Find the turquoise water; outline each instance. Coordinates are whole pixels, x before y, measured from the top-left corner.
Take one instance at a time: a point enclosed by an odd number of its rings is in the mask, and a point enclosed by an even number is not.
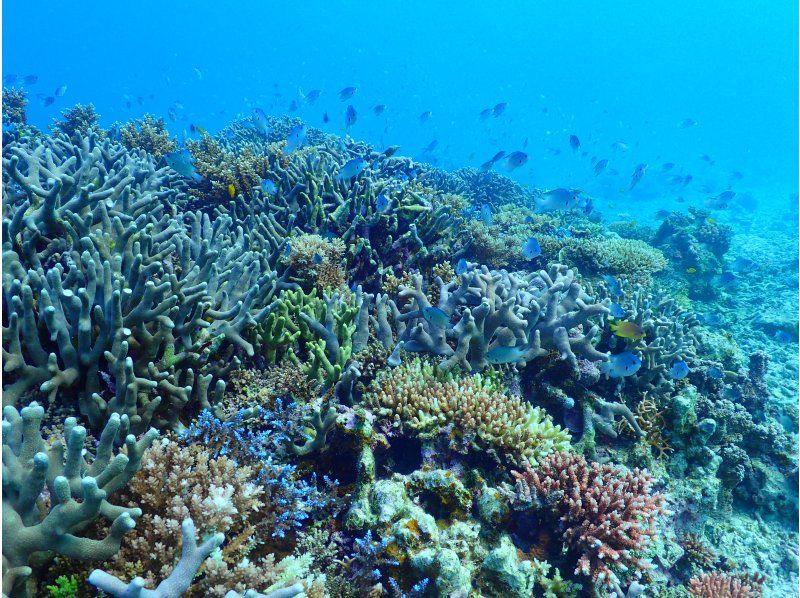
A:
[[[87,427],[89,456],[113,412],[127,416],[137,437],[153,426],[177,459],[145,455],[141,468],[156,479],[189,476],[193,487],[120,482],[108,500],[144,511],[118,550],[81,562],[82,549],[44,544],[45,557],[4,553],[4,575],[31,566],[6,593],[47,595],[59,574],[75,580],[78,595],[94,595],[86,576],[97,566],[127,581],[138,574],[153,588],[179,559],[180,520],[192,516],[201,539],[226,534],[217,561],[243,570],[224,573],[204,565],[185,595],[224,595],[226,590],[271,592],[293,583],[312,596],[567,596],[644,591],[644,596],[698,596],[706,574],[768,596],[797,596],[798,258],[798,11],[793,3],[586,2],[220,3],[23,3],[3,4],[3,276],[4,420],[35,400],[45,407],[43,436],[55,443],[68,416]],[[636,466],[650,471],[659,512],[634,552],[656,564],[601,575],[603,558],[580,570],[595,543],[569,535],[576,523],[542,497],[526,498],[513,471],[546,472],[543,448],[535,459],[512,430],[535,428],[501,416],[512,397],[572,435],[560,448],[626,476]],[[495,406],[484,429],[478,416],[426,415],[415,422],[395,404],[441,392],[467,403],[465,386],[487,383],[480,400]],[[493,315],[473,337],[464,332],[472,315],[505,303],[515,316]],[[74,534],[97,540],[117,514],[76,523]],[[625,376],[607,365],[630,351],[642,369]],[[134,135],[146,114],[163,121],[163,136]],[[210,470],[187,455],[203,450],[234,465]],[[37,524],[31,513],[3,525],[8,538]],[[3,505],[22,513],[16,490],[4,485]],[[111,322],[113,289],[119,291],[122,322]],[[365,160],[353,177],[341,173],[350,158]],[[561,334],[544,320],[572,314]],[[176,167],[177,151],[187,148],[194,163]],[[227,433],[238,448],[210,448]],[[669,374],[679,361],[689,367],[686,379]],[[92,104],[98,117],[66,110]],[[261,488],[261,507],[248,502],[252,488]],[[79,201],[84,186],[105,191]],[[53,503],[53,479],[39,494]],[[18,474],[4,456],[4,479]],[[39,446],[19,458],[24,470]],[[25,92],[24,120],[14,108]],[[172,508],[158,496],[180,495]],[[437,373],[421,373],[419,356]],[[620,402],[628,414],[602,408]],[[532,237],[539,253],[523,253]],[[72,498],[85,500],[75,479]],[[624,430],[638,416],[639,433]],[[284,143],[299,134],[298,150]],[[145,278],[161,286],[145,292]]]

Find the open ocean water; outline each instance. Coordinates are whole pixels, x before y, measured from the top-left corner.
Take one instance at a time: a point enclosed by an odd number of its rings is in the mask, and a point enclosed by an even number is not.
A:
[[[7,2],[2,3],[3,149],[3,594],[9,596],[132,596],[142,586],[157,596],[692,597],[798,597],[798,6],[792,2],[342,2]]]

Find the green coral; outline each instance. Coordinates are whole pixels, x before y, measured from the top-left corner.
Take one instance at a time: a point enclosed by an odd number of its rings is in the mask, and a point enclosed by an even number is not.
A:
[[[46,586],[47,589],[51,598],[74,598],[78,592],[78,579],[73,575],[69,576],[61,575],[55,579],[55,584]]]

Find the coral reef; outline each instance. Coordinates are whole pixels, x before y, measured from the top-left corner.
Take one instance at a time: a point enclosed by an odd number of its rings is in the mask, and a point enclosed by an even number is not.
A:
[[[729,575],[724,573],[714,572],[693,578],[689,581],[688,590],[691,595],[703,598],[760,598],[763,594],[762,586],[764,578],[758,575]]]
[[[70,139],[74,137],[78,139],[87,135],[90,131],[95,130],[102,138],[102,134],[98,129],[98,123],[100,115],[96,113],[95,106],[91,103],[85,106],[77,104],[71,108],[64,110],[60,119],[55,119],[52,127]]]
[[[119,137],[122,144],[130,150],[143,150],[153,157],[155,161],[160,160],[164,155],[177,150],[177,142],[172,138],[167,130],[165,121],[161,118],[157,119],[149,114],[145,114],[143,118],[126,123],[119,128]]]

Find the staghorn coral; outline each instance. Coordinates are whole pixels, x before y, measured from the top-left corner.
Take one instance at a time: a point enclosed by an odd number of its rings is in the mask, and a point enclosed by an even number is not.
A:
[[[737,574],[733,575],[715,571],[711,573],[706,573],[688,580],[687,589],[691,595],[701,598],[761,598],[763,594],[762,586],[765,578],[759,574]]]
[[[204,178],[191,193],[213,203],[225,203],[238,193],[247,199],[252,199],[255,189],[259,189],[262,181],[269,172],[269,157],[249,146],[245,146],[235,153],[226,151],[214,137],[204,134],[200,140],[187,140],[186,145],[195,160],[195,169]],[[229,189],[233,186],[233,196]]]
[[[304,234],[290,239],[290,252],[281,259],[290,266],[291,280],[298,283],[306,291],[310,291],[315,288],[321,291],[341,291],[345,286],[345,275],[342,262],[346,249],[344,243],[339,239],[328,240],[316,235]]]
[[[4,87],[2,91],[2,118],[4,126],[9,126],[13,125],[19,128],[27,124],[26,108],[28,103],[27,94],[24,89],[8,88]]]
[[[432,438],[450,428],[459,442],[464,442],[479,451],[491,451],[507,458],[513,463],[536,462],[553,451],[567,449],[570,435],[555,424],[544,411],[508,394],[502,387],[479,374],[461,377],[450,374],[441,375],[430,364],[417,358],[396,368],[381,372],[365,394],[364,402],[382,418],[401,431],[425,438]]]
[[[178,147],[177,142],[170,136],[163,118],[156,118],[149,114],[145,114],[142,118],[126,123],[119,128],[120,140],[125,147],[132,151],[143,150],[152,156],[158,162],[165,154],[175,151]]]
[[[11,405],[3,408],[3,594],[12,596],[24,595],[27,578],[32,574],[33,557],[45,553],[62,555],[83,560],[104,560],[117,553],[124,535],[132,530],[142,511],[133,504],[125,506],[110,503],[107,499],[126,485],[141,467],[143,454],[158,435],[155,430],[150,430],[138,440],[129,432],[130,424],[127,417],[112,416],[104,428],[93,454],[83,451],[87,432],[73,417],[64,421],[64,438],[49,438],[46,445],[40,430],[45,409],[34,402],[18,412]],[[100,541],[83,533],[99,516],[112,523]],[[113,456],[114,448],[124,443],[125,449]]]
[[[475,268],[461,275],[459,280],[446,283],[437,278],[438,302],[433,306],[425,293],[422,276],[412,276],[413,285],[401,288],[399,299],[413,299],[400,310],[394,300],[389,302],[397,332],[398,346],[407,351],[431,353],[448,357],[440,366],[446,371],[460,365],[465,370],[480,371],[491,363],[524,363],[547,354],[547,349],[555,348],[562,358],[574,364],[579,356],[594,361],[607,359],[606,355],[594,349],[592,341],[600,329],[596,326],[589,327],[591,318],[609,313],[604,302],[597,302],[586,294],[576,280],[574,271],[559,265],[551,265],[548,271],[543,270],[523,276],[502,271],[492,271],[485,267]],[[434,307],[451,321],[457,317],[458,323],[451,327],[427,321],[425,313]],[[376,315],[379,326],[378,338],[387,346],[392,342],[382,330],[388,330],[386,315]],[[499,357],[492,357],[493,349],[502,350]],[[448,342],[449,338],[456,344],[455,350]],[[382,305],[380,296],[376,305]]]
[[[704,569],[709,569],[713,567],[718,560],[718,556],[708,545],[705,540],[701,535],[693,533],[686,533],[681,540],[681,545],[684,550],[685,556],[688,560]]]
[[[656,531],[656,520],[666,513],[663,495],[652,492],[653,478],[644,470],[625,471],[617,466],[587,462],[583,456],[560,452],[545,457],[535,469],[528,466],[523,473],[514,472],[517,482],[517,495],[522,502],[542,501],[544,509],[557,519],[562,529],[565,543],[579,555],[575,573],[587,576],[598,586],[616,590],[618,595],[623,595],[619,587],[623,580],[633,577],[637,578],[651,568],[650,561],[637,555],[648,547]]]
[[[78,104],[62,112],[61,120],[55,118],[52,126],[54,130],[61,132],[69,138],[78,137],[83,137],[93,130],[97,131],[99,136],[102,138],[102,134],[98,131],[98,123],[101,116],[96,113],[94,105],[91,103],[85,106]]]
[[[624,277],[637,284],[647,287],[652,283],[652,275],[667,268],[667,262],[660,250],[642,241],[631,239],[595,237],[587,238],[568,237],[559,239],[552,238],[542,241],[543,251],[557,251],[557,261],[576,268],[586,275],[605,273]]]

